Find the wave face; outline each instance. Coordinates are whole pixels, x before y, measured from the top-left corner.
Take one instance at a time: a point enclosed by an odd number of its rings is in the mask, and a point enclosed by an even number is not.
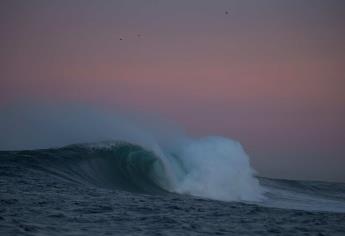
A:
[[[145,147],[127,142],[105,142],[89,144],[72,145],[61,148],[14,152],[18,156],[24,155],[27,161],[28,155],[37,167],[66,179],[83,183],[135,192],[162,194],[170,192],[198,196],[212,199],[230,201],[256,201],[261,199],[261,188],[250,167],[248,158],[240,144],[224,138],[216,137],[211,137],[198,140],[187,141],[173,150],[164,150],[156,146],[150,150]]]
[[[77,176],[82,181],[100,186],[124,190],[134,192],[157,193],[163,193],[167,191],[168,183],[165,183],[164,167],[160,159],[151,151],[145,149],[138,145],[123,142],[116,144],[112,144],[108,147],[77,145],[73,145],[62,151],[68,151],[73,150],[77,151],[77,158],[81,158],[77,165],[73,166],[74,172]],[[83,157],[78,156],[83,154]]]

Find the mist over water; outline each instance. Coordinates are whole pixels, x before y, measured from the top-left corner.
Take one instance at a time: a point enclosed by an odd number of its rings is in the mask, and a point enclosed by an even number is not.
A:
[[[167,144],[178,136],[183,136],[183,131],[178,127],[172,123],[162,119],[149,117],[149,114],[129,112],[112,112],[90,106],[74,104],[72,105],[64,104],[42,105],[33,104],[35,105],[16,105],[3,108],[0,111],[0,150],[16,150],[60,147],[66,145],[77,143],[96,142],[112,140],[123,140],[149,146],[158,141],[162,144]]]

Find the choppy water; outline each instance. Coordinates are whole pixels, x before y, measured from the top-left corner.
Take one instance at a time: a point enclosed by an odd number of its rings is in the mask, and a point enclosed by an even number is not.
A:
[[[64,148],[28,151],[0,152],[0,235],[345,235],[345,184],[278,180],[260,178],[260,185],[263,190],[263,198],[257,201],[251,200],[221,201],[208,199],[200,193],[202,197],[192,196],[197,192],[171,191],[163,186],[169,185],[162,174],[166,170],[153,153],[136,145],[123,144],[108,148],[87,148],[83,146],[69,146]],[[240,196],[249,192],[240,188],[242,194],[233,196]]]

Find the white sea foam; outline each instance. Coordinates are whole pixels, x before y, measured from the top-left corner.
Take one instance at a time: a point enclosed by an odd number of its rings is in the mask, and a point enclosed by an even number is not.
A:
[[[176,188],[174,190],[179,193],[189,194],[197,196],[219,200],[232,201],[257,201],[262,199],[262,190],[257,180],[254,176],[254,171],[250,166],[249,159],[242,147],[240,143],[223,137],[207,137],[194,140],[189,140],[182,145],[177,153],[176,157],[179,164],[175,164],[175,171],[178,175]],[[176,168],[181,168],[177,171]]]

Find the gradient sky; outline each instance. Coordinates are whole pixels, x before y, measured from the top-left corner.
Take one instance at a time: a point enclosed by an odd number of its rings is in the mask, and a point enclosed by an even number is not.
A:
[[[253,167],[262,175],[272,177],[345,181],[345,1],[323,0],[245,0],[232,1],[218,0],[163,0],[73,1],[1,0],[0,5],[0,44],[1,48],[0,93],[0,106],[31,100],[50,102],[80,102],[110,108],[124,108],[157,113],[176,121],[194,135],[219,134],[239,140],[250,154]]]

